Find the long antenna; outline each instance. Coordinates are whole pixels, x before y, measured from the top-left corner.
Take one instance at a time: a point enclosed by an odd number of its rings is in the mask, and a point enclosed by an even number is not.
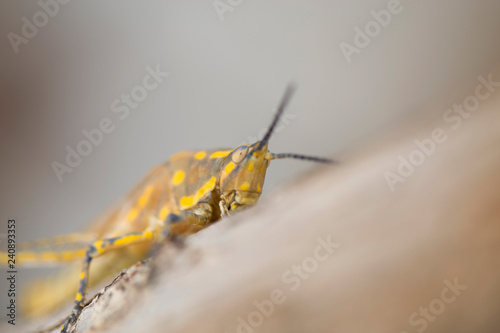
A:
[[[287,87],[284,94],[276,113],[270,126],[262,140],[259,143],[255,149],[255,151],[260,151],[269,140],[276,126],[278,121],[283,113],[291,98],[296,89],[295,84],[291,83]],[[296,159],[305,160],[322,163],[337,163],[337,162],[326,158],[316,157],[298,154],[292,153],[282,153],[276,154],[267,152],[265,158],[269,160],[278,159],[289,158]]]
[[[276,154],[272,153],[268,153],[269,159],[266,155],[266,159],[272,160],[273,159],[280,159],[289,158],[296,159],[305,160],[323,163],[337,163],[337,161],[331,160],[326,158],[316,157],[291,153],[282,153]]]
[[[283,97],[272,122],[267,132],[264,137],[260,142],[258,146],[254,149],[257,151],[261,149],[269,140],[278,121],[296,89],[296,86],[293,84],[289,84],[286,89]]]

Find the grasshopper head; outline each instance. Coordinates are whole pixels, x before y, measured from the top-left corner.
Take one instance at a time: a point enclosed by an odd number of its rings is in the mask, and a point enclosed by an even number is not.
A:
[[[287,153],[281,154],[273,154],[268,151],[268,143],[272,133],[278,121],[290,99],[294,90],[293,86],[289,86],[286,91],[275,116],[270,126],[263,139],[251,145],[242,145],[233,150],[226,158],[222,166],[219,178],[220,194],[220,200],[219,204],[222,216],[227,216],[256,204],[261,194],[267,168],[273,159],[286,158],[292,158],[327,163],[332,163],[327,159]]]
[[[242,145],[233,150],[227,157],[222,167],[220,178],[221,199],[220,206],[223,215],[231,215],[239,211],[256,204],[261,194],[267,168],[270,162],[266,157],[267,151],[267,144],[260,148],[258,142],[252,145]]]

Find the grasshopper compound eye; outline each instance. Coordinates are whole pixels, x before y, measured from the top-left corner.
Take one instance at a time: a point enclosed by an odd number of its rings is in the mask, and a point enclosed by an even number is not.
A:
[[[245,145],[239,147],[233,152],[232,157],[232,161],[236,164],[240,163],[246,156],[248,152],[249,148],[249,147]]]

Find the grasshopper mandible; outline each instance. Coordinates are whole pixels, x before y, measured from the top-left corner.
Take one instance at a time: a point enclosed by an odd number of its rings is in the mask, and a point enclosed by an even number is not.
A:
[[[75,323],[84,305],[85,296],[90,274],[95,280],[102,279],[103,274],[96,269],[97,273],[88,274],[91,262],[101,256],[119,249],[135,260],[146,258],[153,246],[173,237],[183,237],[191,235],[217,221],[256,204],[261,194],[267,169],[272,159],[291,158],[326,163],[333,162],[328,159],[288,153],[276,154],[268,151],[268,142],[278,122],[294,91],[294,86],[288,86],[271,124],[262,140],[250,145],[242,145],[234,149],[230,149],[180,152],[172,156],[168,161],[152,170],[129,194],[126,199],[113,208],[95,223],[91,236],[75,234],[66,237],[60,236],[41,243],[35,243],[18,254],[18,263],[37,262],[62,262],[83,259],[73,311],[63,324],[60,332],[67,332],[68,328]],[[37,308],[48,304],[40,304],[41,300],[48,299],[35,291],[36,302],[30,308],[36,312]],[[116,256],[110,258],[107,262],[118,260]]]

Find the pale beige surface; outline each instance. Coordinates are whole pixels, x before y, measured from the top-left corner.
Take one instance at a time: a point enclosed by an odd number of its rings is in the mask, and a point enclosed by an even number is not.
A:
[[[410,324],[409,317],[422,307],[437,306],[440,313],[427,322],[425,332],[499,332],[500,268],[497,261],[500,250],[500,150],[500,96],[497,92],[455,131],[439,120],[430,125],[410,131],[398,140],[378,145],[353,157],[340,166],[313,170],[295,183],[275,192],[253,210],[223,221],[189,239],[185,249],[167,248],[155,261],[157,270],[153,282],[145,282],[143,265],[130,270],[140,277],[124,283],[130,294],[123,290],[115,296],[107,291],[103,296],[106,306],[98,302],[85,311],[79,327],[87,328],[106,322],[114,332],[237,332],[238,317],[247,318],[256,308],[253,302],[268,299],[273,290],[280,289],[286,298],[255,332],[415,332],[424,326]],[[382,174],[396,168],[398,155],[408,156],[415,149],[414,138],[423,138],[437,127],[445,129],[449,138],[392,193]],[[319,243],[318,238],[330,238],[339,245],[294,291],[291,283],[283,280],[283,275],[294,265],[299,265],[312,256]],[[467,289],[453,292],[444,290],[455,280]],[[440,310],[438,299],[450,301],[444,307]],[[117,319],[115,310],[125,315]]]

